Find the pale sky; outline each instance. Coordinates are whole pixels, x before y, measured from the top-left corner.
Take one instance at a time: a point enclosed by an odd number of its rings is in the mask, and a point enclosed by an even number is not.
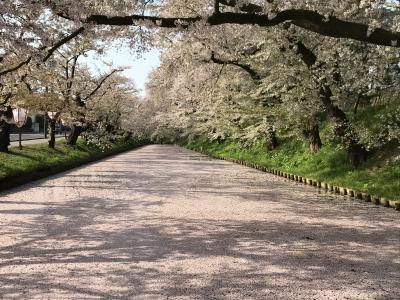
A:
[[[131,68],[123,72],[124,76],[128,77],[134,80],[137,87],[140,91],[140,95],[144,95],[144,89],[149,73],[155,68],[159,66],[160,60],[159,62],[160,50],[155,49],[143,54],[141,58],[138,59],[135,54],[131,53],[130,49],[126,46],[116,47],[105,52],[100,58],[93,54],[89,54],[88,57],[82,59],[81,62],[86,63],[91,68],[94,73],[104,73],[111,69],[101,61],[113,62],[114,67],[124,67],[128,66]]]

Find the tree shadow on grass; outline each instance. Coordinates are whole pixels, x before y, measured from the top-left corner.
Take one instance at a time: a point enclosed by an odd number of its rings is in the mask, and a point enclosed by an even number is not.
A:
[[[35,160],[37,158],[31,155],[26,154],[26,153],[14,151],[10,151],[9,154],[14,156],[26,158],[31,160]]]

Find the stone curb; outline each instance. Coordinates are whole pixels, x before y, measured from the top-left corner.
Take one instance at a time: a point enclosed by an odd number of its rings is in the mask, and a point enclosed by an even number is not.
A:
[[[273,175],[281,177],[318,188],[334,194],[345,196],[349,199],[356,199],[361,200],[386,207],[394,208],[395,210],[400,211],[400,200],[391,200],[366,193],[343,187],[335,186],[328,183],[322,182],[289,173],[283,172],[279,170],[273,169],[269,169],[265,167],[239,160],[216,156],[200,151],[196,151],[213,158],[227,161],[243,165],[249,167],[254,168],[263,172],[269,173]]]

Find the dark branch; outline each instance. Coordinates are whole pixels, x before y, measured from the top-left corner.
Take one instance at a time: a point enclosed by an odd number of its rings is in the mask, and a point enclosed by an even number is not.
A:
[[[83,101],[87,101],[89,99],[98,91],[108,78],[109,78],[114,74],[118,72],[120,72],[123,70],[113,70],[112,72],[107,75],[100,81],[96,87]]]
[[[220,2],[222,1],[218,0],[214,0],[214,14],[219,14],[220,12]]]
[[[67,59],[65,70],[66,72],[66,89],[65,96],[66,98],[70,98],[71,96],[71,92],[74,81],[78,59],[79,58],[81,54],[78,54],[69,59]],[[71,72],[69,69],[69,65],[72,60]]]
[[[1,107],[6,105],[9,100],[11,99],[12,95],[12,94],[13,93],[9,92],[4,95],[2,95],[3,99],[4,99],[3,102],[0,103],[0,116],[1,114]]]
[[[241,68],[249,74],[254,81],[256,81],[260,80],[261,76],[249,66],[250,65],[240,63],[237,61],[227,60],[223,60],[215,56],[215,52],[213,51],[212,51],[210,60],[214,63],[222,65],[233,65]]]
[[[377,28],[371,32],[368,25],[355,22],[342,20],[333,16],[328,19],[323,15],[315,11],[300,9],[290,9],[275,13],[265,14],[261,6],[250,4],[245,4],[238,7],[246,13],[239,13],[229,12],[214,14],[205,18],[199,17],[200,16],[184,18],[167,18],[152,16],[135,15],[125,16],[120,16],[92,15],[85,19],[81,22],[102,25],[125,26],[147,24],[157,27],[168,28],[186,28],[199,21],[204,20],[211,26],[226,24],[257,25],[261,27],[272,27],[286,22],[290,22],[297,26],[312,32],[335,38],[344,38],[356,40],[372,44],[397,47],[400,47],[400,33],[381,28]],[[236,7],[237,2],[233,0],[222,0],[218,3]],[[67,19],[71,19],[67,14],[56,12],[59,16]]]
[[[242,11],[244,12],[251,13],[261,13],[263,12],[263,8],[260,6],[253,4],[250,3],[238,5],[237,1],[235,0],[220,0],[219,2],[224,5],[232,7],[236,7]]]
[[[47,61],[53,54],[60,47],[76,37],[84,31],[84,27],[81,27],[69,35],[63,38],[47,50],[47,52],[46,56],[42,59],[41,63],[43,63]],[[11,68],[6,70],[0,71],[0,76],[2,76],[16,71],[22,67],[29,64],[32,60],[32,56],[29,56],[27,59],[21,62],[17,65]],[[39,50],[43,51],[48,47],[41,47]]]
[[[14,72],[18,70],[22,67],[26,65],[31,61],[32,57],[30,56],[25,60],[21,62],[17,65],[8,69],[4,70],[0,72],[0,76],[6,75],[6,74]]]
[[[306,47],[303,43],[303,42],[296,40],[294,37],[288,36],[287,39],[291,45],[296,46],[294,47],[295,52],[301,59],[306,65],[309,68],[313,67],[317,60],[317,58],[313,51]]]
[[[282,18],[287,20],[281,21],[292,21],[293,24],[304,29],[326,36],[337,38],[346,38],[353,39],[373,44],[400,47],[400,33],[378,28],[369,34],[368,25],[346,21],[333,17],[328,20],[318,12],[305,10],[288,10],[277,13],[276,19]],[[220,4],[232,7],[237,7],[243,12],[254,14],[259,14],[263,12],[263,8],[261,6],[253,4],[246,4],[238,5],[237,0],[220,0]],[[274,1],[268,0],[269,4]]]
[[[33,90],[31,85],[29,85],[31,84],[25,81],[27,80],[25,80],[23,81],[28,90],[28,93],[31,94],[33,93]]]
[[[16,80],[11,86],[11,90],[12,90],[20,84],[20,82],[25,82],[26,79],[28,75],[28,73],[25,73],[19,77],[19,80]],[[2,106],[6,105],[9,100],[14,96],[13,92],[9,92],[7,93],[2,95],[2,96],[4,100],[1,104],[0,102],[0,106]]]
[[[110,17],[103,15],[93,15],[82,21],[85,23],[91,23],[99,25],[127,26],[133,25],[137,25],[142,22],[146,22],[151,25],[158,27],[167,28],[176,28],[178,27],[187,28],[191,25],[203,19],[201,17],[179,18],[167,18],[151,16],[136,15],[126,16],[118,16]]]
[[[69,35],[65,37],[58,42],[54,45],[47,51],[47,55],[44,57],[42,61],[45,62],[50,58],[55,51],[63,45],[67,43],[76,37],[80,34],[84,32],[85,28],[84,27],[80,27]]]
[[[262,48],[260,46],[252,45],[247,47],[240,53],[243,55],[250,56],[254,55],[262,50]]]

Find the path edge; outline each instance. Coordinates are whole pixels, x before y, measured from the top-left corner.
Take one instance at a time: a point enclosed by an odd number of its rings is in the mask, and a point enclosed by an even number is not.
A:
[[[52,176],[64,172],[86,165],[111,157],[147,146],[150,143],[146,142],[140,142],[140,143],[133,145],[128,146],[111,152],[100,152],[97,154],[87,158],[82,158],[68,164],[56,167],[52,167],[42,170],[24,174],[14,177],[0,180],[0,193],[5,192],[14,188],[22,186],[26,184]]]
[[[400,200],[390,200],[385,198],[354,190],[349,188],[343,187],[338,186],[297,175],[290,173],[285,172],[275,169],[269,168],[237,159],[233,159],[212,154],[203,151],[191,149],[184,147],[187,149],[207,156],[215,159],[222,160],[242,165],[248,167],[280,177],[282,177],[291,181],[295,181],[299,183],[303,183],[305,185],[312,186],[318,189],[322,189],[333,194],[347,196],[347,199],[352,200],[356,199],[361,200],[386,207],[395,209],[396,211],[400,211]]]

